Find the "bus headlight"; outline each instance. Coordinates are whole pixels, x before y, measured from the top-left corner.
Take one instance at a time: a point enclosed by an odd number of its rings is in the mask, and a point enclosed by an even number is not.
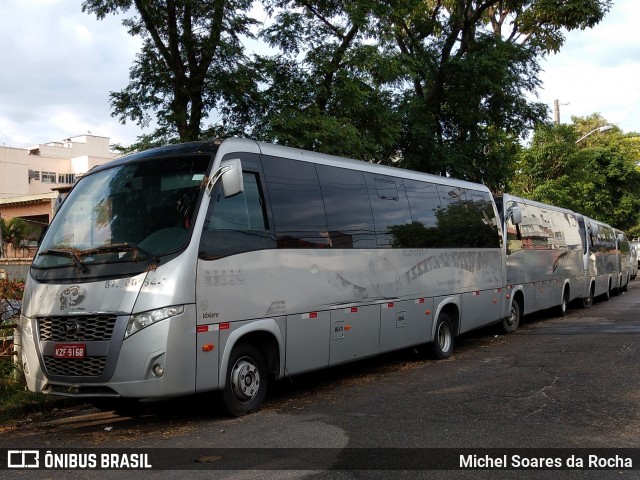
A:
[[[184,313],[184,305],[173,306],[140,313],[130,316],[124,338],[126,338],[140,330],[148,326],[165,319]]]

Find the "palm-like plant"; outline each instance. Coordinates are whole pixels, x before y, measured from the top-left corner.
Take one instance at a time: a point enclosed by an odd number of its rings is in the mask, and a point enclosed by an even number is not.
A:
[[[31,230],[26,222],[20,218],[15,217],[7,220],[0,218],[0,222],[2,245],[0,249],[3,253],[7,251],[6,247],[10,245],[13,247],[14,255],[15,256],[18,249],[22,247],[30,234]]]

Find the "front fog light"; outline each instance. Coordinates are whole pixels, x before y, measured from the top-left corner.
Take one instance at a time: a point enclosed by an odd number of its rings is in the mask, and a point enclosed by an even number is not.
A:
[[[152,367],[152,371],[154,375],[154,376],[158,377],[162,377],[162,376],[164,372],[164,368],[162,364],[156,364]]]

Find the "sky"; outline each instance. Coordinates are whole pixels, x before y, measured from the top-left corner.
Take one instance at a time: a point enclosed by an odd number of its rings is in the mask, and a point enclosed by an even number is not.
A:
[[[81,11],[81,0],[0,0],[0,146],[25,147],[89,133],[109,137],[112,143],[131,144],[144,131],[134,123],[123,125],[111,115],[108,92],[120,90],[127,86],[129,69],[140,46],[140,40],[128,35],[119,18],[111,16],[99,22],[94,16]],[[542,61],[541,86],[537,100],[547,104],[552,118],[554,99],[560,100],[560,122],[571,123],[571,116],[585,116],[598,112],[611,124],[617,125],[625,132],[640,132],[640,28],[637,21],[640,5],[636,0],[615,0],[612,9],[602,22],[591,30],[567,32],[565,45],[560,52]]]

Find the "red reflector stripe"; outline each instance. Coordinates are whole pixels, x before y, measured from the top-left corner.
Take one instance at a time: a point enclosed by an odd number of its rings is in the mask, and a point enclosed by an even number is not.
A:
[[[318,315],[317,312],[313,312],[309,313],[309,318],[317,318]]]
[[[394,307],[394,303],[393,302],[389,302],[387,305],[388,308],[392,308]]]
[[[201,333],[209,331],[208,330],[208,326],[206,325],[197,326],[196,330],[198,332],[196,333]]]
[[[225,330],[230,328],[230,324],[228,323],[220,323],[219,326],[220,330]]]
[[[355,313],[358,312],[358,308],[356,307],[351,307],[350,311],[351,313]]]

